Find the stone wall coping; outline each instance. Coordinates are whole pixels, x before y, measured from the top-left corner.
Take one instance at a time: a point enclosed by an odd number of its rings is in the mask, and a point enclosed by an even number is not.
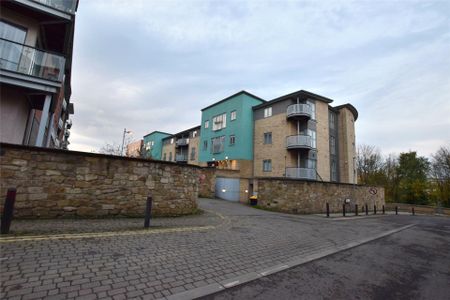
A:
[[[24,145],[4,143],[0,143],[0,156],[3,156],[6,149],[17,149],[33,151],[49,153],[56,153],[66,155],[79,155],[88,157],[105,158],[119,160],[131,161],[142,162],[149,162],[156,163],[165,164],[173,166],[175,165],[180,166],[186,166],[195,168],[200,169],[213,169],[213,167],[205,167],[189,164],[181,164],[174,162],[165,161],[146,158],[139,158],[113,155],[88,152],[77,151],[49,148],[40,147]]]
[[[304,183],[308,183],[317,184],[317,183],[322,184],[343,185],[352,186],[362,187],[366,187],[383,188],[382,186],[368,185],[357,184],[347,183],[338,182],[320,181],[314,180],[300,179],[284,177],[256,177],[254,178],[258,180],[285,181],[300,182]]]

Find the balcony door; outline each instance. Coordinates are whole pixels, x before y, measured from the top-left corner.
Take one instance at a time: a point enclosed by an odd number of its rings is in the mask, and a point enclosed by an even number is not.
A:
[[[0,21],[0,67],[7,70],[14,71],[18,71],[22,54],[27,31],[23,28],[19,27],[3,21]]]

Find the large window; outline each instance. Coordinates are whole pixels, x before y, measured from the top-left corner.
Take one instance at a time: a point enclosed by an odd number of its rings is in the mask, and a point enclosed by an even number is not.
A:
[[[336,140],[334,136],[330,136],[330,154],[332,155],[336,155]]]
[[[336,114],[334,112],[330,111],[329,118],[329,126],[330,130],[335,130],[336,128]]]
[[[307,101],[307,104],[309,104],[311,108],[311,117],[314,121],[316,118],[316,109],[315,102],[309,101]]]
[[[169,161],[172,161],[172,152],[169,152]]]
[[[271,172],[272,170],[272,164],[270,159],[266,160],[263,160],[263,171],[266,172]]]
[[[308,128],[307,133],[311,138],[311,146],[312,148],[316,148],[316,131],[309,129]]]
[[[226,113],[219,115],[214,117],[213,120],[213,128],[212,128],[214,131],[219,130],[226,127]]]
[[[165,152],[163,155],[163,160],[166,161],[167,157]]]
[[[221,136],[221,137],[212,138],[212,148],[211,150],[213,154],[220,153],[224,151],[224,146],[225,136]]]
[[[23,50],[22,44],[24,44],[26,35],[26,30],[23,29],[2,21],[0,21],[0,38],[14,42],[14,43],[7,42],[3,40],[0,40],[0,66],[1,68],[13,71],[17,71],[19,67],[20,60]]]
[[[231,121],[236,120],[237,116],[237,115],[236,111],[232,111],[230,115],[230,119]]]
[[[264,133],[264,144],[272,144],[272,133],[270,132],[266,132],[268,133]]]
[[[272,107],[268,107],[264,109],[264,118],[266,118],[272,116]]]

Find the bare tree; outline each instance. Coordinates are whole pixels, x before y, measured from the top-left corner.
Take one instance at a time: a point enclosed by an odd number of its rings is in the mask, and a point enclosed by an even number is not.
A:
[[[106,143],[97,151],[102,154],[106,154],[120,156],[122,155],[121,150],[121,145],[117,145],[116,143],[109,144],[111,143]]]
[[[380,153],[379,149],[374,146],[362,144],[358,146],[356,162],[357,166],[358,177],[358,182],[362,184],[372,184],[377,183],[377,179],[383,171],[383,159]]]

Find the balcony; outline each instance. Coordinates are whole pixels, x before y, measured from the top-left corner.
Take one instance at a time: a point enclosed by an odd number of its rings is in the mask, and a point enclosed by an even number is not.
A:
[[[292,104],[287,107],[287,118],[311,118],[312,114],[312,109],[310,105],[306,104]]]
[[[77,4],[77,0],[31,0],[33,1],[60,11],[72,14],[75,14]]]
[[[313,145],[313,141],[310,136],[306,135],[295,135],[291,136],[286,137],[286,145],[287,149],[311,149],[315,148],[315,145]]]
[[[185,146],[189,144],[189,139],[187,138],[180,138],[182,139],[177,139],[176,144],[176,146]]]
[[[42,51],[35,48],[0,38],[0,69],[10,71],[52,81],[61,82],[64,74],[65,60],[63,56]]]
[[[175,160],[177,161],[175,162],[187,162],[188,160],[188,155],[186,154],[176,154]]]
[[[302,168],[288,167],[290,168],[286,168],[286,177],[290,178],[303,179],[312,180],[316,180],[317,178],[316,171],[315,169],[307,168]]]

